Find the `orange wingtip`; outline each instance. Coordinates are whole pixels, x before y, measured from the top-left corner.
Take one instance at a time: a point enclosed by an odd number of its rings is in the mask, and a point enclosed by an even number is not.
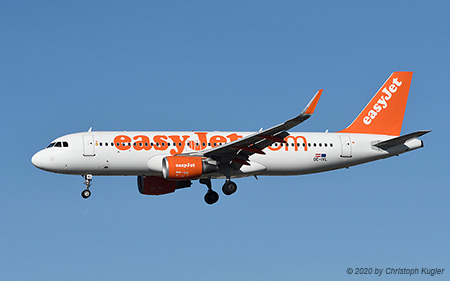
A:
[[[317,105],[323,90],[324,89],[320,89],[315,95],[310,102],[306,107],[304,111],[304,114],[309,114],[309,115],[313,114],[315,109]]]

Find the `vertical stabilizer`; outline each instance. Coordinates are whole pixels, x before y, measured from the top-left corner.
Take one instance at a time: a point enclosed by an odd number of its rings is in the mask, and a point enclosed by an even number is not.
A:
[[[350,126],[339,132],[342,133],[354,133],[377,134],[399,136],[400,134],[405,110],[413,72],[394,72],[383,85],[368,104]]]

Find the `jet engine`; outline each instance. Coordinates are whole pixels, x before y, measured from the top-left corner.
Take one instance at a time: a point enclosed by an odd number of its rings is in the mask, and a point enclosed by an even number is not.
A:
[[[206,158],[201,157],[187,156],[168,156],[163,159],[162,167],[163,173],[163,177],[169,180],[194,179],[198,179],[204,174],[210,173],[218,171],[218,166],[207,162]]]

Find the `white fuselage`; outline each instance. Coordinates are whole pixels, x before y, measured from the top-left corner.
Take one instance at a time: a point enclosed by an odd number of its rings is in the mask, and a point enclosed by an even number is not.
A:
[[[148,175],[162,176],[162,157],[203,150],[222,145],[252,133],[250,132],[85,132],[66,135],[57,139],[52,142],[53,146],[40,151],[33,156],[32,161],[34,165],[44,170],[57,173],[83,175],[89,174],[96,175]],[[395,137],[384,135],[329,133],[312,133],[292,133],[285,138],[286,144],[275,143],[264,149],[265,155],[257,154],[250,156],[249,161],[250,165],[243,165],[240,170],[232,172],[231,177],[241,177],[257,175],[296,175],[314,173],[343,168],[396,155],[422,147],[422,141],[415,138],[408,141],[404,144],[385,150],[378,148],[372,145]],[[216,173],[203,176],[209,178],[223,178],[222,174]]]

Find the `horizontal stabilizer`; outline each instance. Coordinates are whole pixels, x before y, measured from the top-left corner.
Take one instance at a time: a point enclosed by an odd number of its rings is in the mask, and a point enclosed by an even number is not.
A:
[[[412,139],[417,138],[430,132],[432,131],[430,130],[426,130],[428,131],[419,131],[405,135],[384,141],[374,145],[375,146],[382,149],[386,149],[399,145],[403,144],[408,141]]]

